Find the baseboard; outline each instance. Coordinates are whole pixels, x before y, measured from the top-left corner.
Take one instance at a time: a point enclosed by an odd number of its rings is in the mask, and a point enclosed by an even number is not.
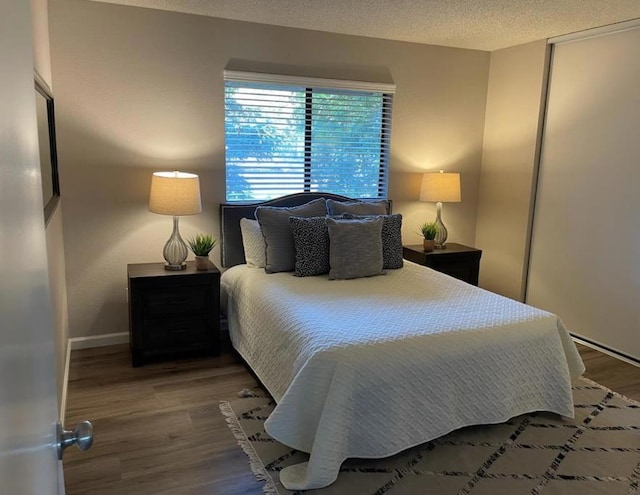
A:
[[[69,346],[72,350],[99,347],[111,345],[129,343],[129,336],[127,332],[123,332],[121,333],[116,333],[85,337],[69,338]]]
[[[615,349],[609,347],[596,341],[591,340],[581,336],[571,333],[572,339],[576,342],[596,350],[610,356],[629,364],[640,367],[640,360]]]

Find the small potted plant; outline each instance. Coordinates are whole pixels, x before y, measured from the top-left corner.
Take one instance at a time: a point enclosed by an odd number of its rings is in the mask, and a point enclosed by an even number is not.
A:
[[[213,238],[213,236],[209,234],[198,234],[188,240],[187,242],[191,250],[195,256],[195,261],[196,269],[200,271],[207,271],[209,267],[209,253],[217,245],[217,240]]]
[[[420,231],[424,238],[423,243],[424,251],[427,252],[433,251],[435,244],[435,238],[438,230],[436,222],[425,222],[420,226]]]

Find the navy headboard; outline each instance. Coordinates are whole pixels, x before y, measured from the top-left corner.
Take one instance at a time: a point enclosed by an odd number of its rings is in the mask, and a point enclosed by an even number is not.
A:
[[[357,199],[329,193],[297,193],[263,202],[247,204],[231,203],[221,203],[220,208],[220,220],[221,258],[222,266],[226,268],[245,263],[244,251],[240,227],[240,219],[245,218],[255,219],[255,211],[258,206],[290,207],[304,204],[312,200],[320,198],[332,199],[338,201],[353,201]],[[391,202],[389,201],[387,212],[391,213]]]

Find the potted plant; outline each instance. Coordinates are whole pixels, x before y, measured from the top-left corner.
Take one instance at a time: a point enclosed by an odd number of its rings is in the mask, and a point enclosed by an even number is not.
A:
[[[424,238],[423,245],[425,252],[429,252],[434,250],[435,244],[435,239],[438,229],[436,222],[425,222],[420,226],[420,231]]]
[[[209,253],[217,245],[217,240],[213,238],[213,236],[209,234],[198,234],[188,240],[187,242],[191,250],[195,256],[196,269],[202,271],[208,270],[209,266]]]

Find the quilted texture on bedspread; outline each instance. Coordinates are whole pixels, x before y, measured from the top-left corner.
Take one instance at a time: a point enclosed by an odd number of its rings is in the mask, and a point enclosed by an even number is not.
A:
[[[299,278],[287,273],[266,275],[261,271],[238,265],[224,273],[221,281],[228,295],[228,317],[232,342],[279,404],[265,424],[268,433],[283,443],[311,454],[309,462],[283,469],[280,480],[288,489],[310,489],[326,486],[335,480],[340,464],[348,457],[384,457],[468,425],[500,422],[526,412],[545,410],[568,416],[574,415],[570,379],[585,370],[567,330],[556,316],[469,285],[429,269],[405,261],[405,266],[382,277],[329,282],[326,276]]]

